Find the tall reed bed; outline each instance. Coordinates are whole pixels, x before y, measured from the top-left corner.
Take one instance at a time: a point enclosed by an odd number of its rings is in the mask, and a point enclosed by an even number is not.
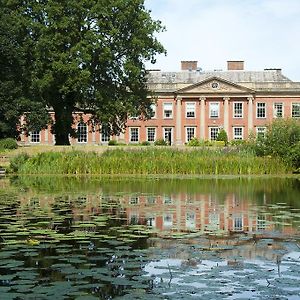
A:
[[[187,151],[172,149],[164,149],[150,148],[152,149],[126,151],[121,149],[107,151],[102,154],[91,152],[71,151],[73,152],[53,152],[41,153],[35,156],[22,161],[18,168],[17,172],[24,174],[138,174],[174,174],[223,175],[227,174],[238,175],[243,175],[252,174],[256,175],[267,174],[285,174],[290,172],[289,167],[280,159],[268,157],[257,157],[249,153],[225,153],[220,150],[196,149],[198,150]]]

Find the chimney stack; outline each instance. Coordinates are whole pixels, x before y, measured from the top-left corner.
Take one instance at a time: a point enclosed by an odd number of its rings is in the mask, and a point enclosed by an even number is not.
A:
[[[244,61],[227,61],[227,70],[244,70]]]
[[[197,67],[198,61],[181,61],[181,69],[182,71],[186,70],[193,71],[197,70]]]

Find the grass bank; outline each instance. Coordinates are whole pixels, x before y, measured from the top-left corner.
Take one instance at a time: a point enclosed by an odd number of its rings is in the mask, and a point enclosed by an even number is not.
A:
[[[188,174],[192,175],[196,174],[205,175],[251,175],[274,174],[286,174],[291,172],[290,168],[280,159],[268,157],[258,157],[249,153],[227,153],[222,150],[209,150],[204,148],[190,151],[186,151],[174,149],[162,149],[150,148],[152,149],[126,151],[121,149],[106,151],[101,154],[93,152],[74,151],[68,152],[52,152],[40,153],[32,157],[21,154],[13,158],[10,163],[12,171],[22,174],[79,174],[83,175],[88,174],[94,175],[111,174],[141,174],[145,175],[156,174]]]

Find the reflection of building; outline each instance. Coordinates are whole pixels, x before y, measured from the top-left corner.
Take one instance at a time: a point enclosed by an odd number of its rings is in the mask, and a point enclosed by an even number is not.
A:
[[[145,141],[153,142],[158,139],[164,139],[172,144],[180,145],[195,137],[205,140],[215,140],[221,128],[225,129],[230,140],[237,140],[246,139],[249,133],[253,132],[259,135],[264,133],[267,124],[278,118],[300,118],[300,82],[293,82],[283,75],[280,69],[267,69],[258,72],[244,71],[244,61],[228,61],[228,71],[202,71],[197,65],[197,61],[183,61],[181,72],[164,72],[153,70],[149,72],[148,81],[148,87],[157,97],[157,103],[153,104],[153,117],[147,121],[141,121],[136,117],[128,118],[126,131],[118,136],[110,137],[105,130],[98,127],[94,128],[88,121],[89,117],[78,112],[73,114],[75,125],[78,132],[78,138],[71,140],[72,144],[105,144],[112,138],[127,143],[137,143]],[[29,137],[22,135],[21,140],[26,143],[35,143],[52,144],[56,140],[49,128],[40,132],[31,132]]]

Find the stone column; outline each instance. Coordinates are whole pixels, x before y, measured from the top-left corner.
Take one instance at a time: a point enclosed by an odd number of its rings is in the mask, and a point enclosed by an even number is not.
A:
[[[226,132],[229,137],[229,102],[230,98],[229,97],[225,97],[223,98],[224,102],[224,129]]]
[[[199,98],[200,102],[200,139],[205,139],[205,102],[206,98],[205,97],[201,97]]]
[[[247,98],[248,102],[248,135],[250,134],[253,129],[253,96]]]
[[[181,112],[182,102],[182,98],[178,96],[176,99],[176,145],[182,145],[182,131],[181,117],[182,110]]]

